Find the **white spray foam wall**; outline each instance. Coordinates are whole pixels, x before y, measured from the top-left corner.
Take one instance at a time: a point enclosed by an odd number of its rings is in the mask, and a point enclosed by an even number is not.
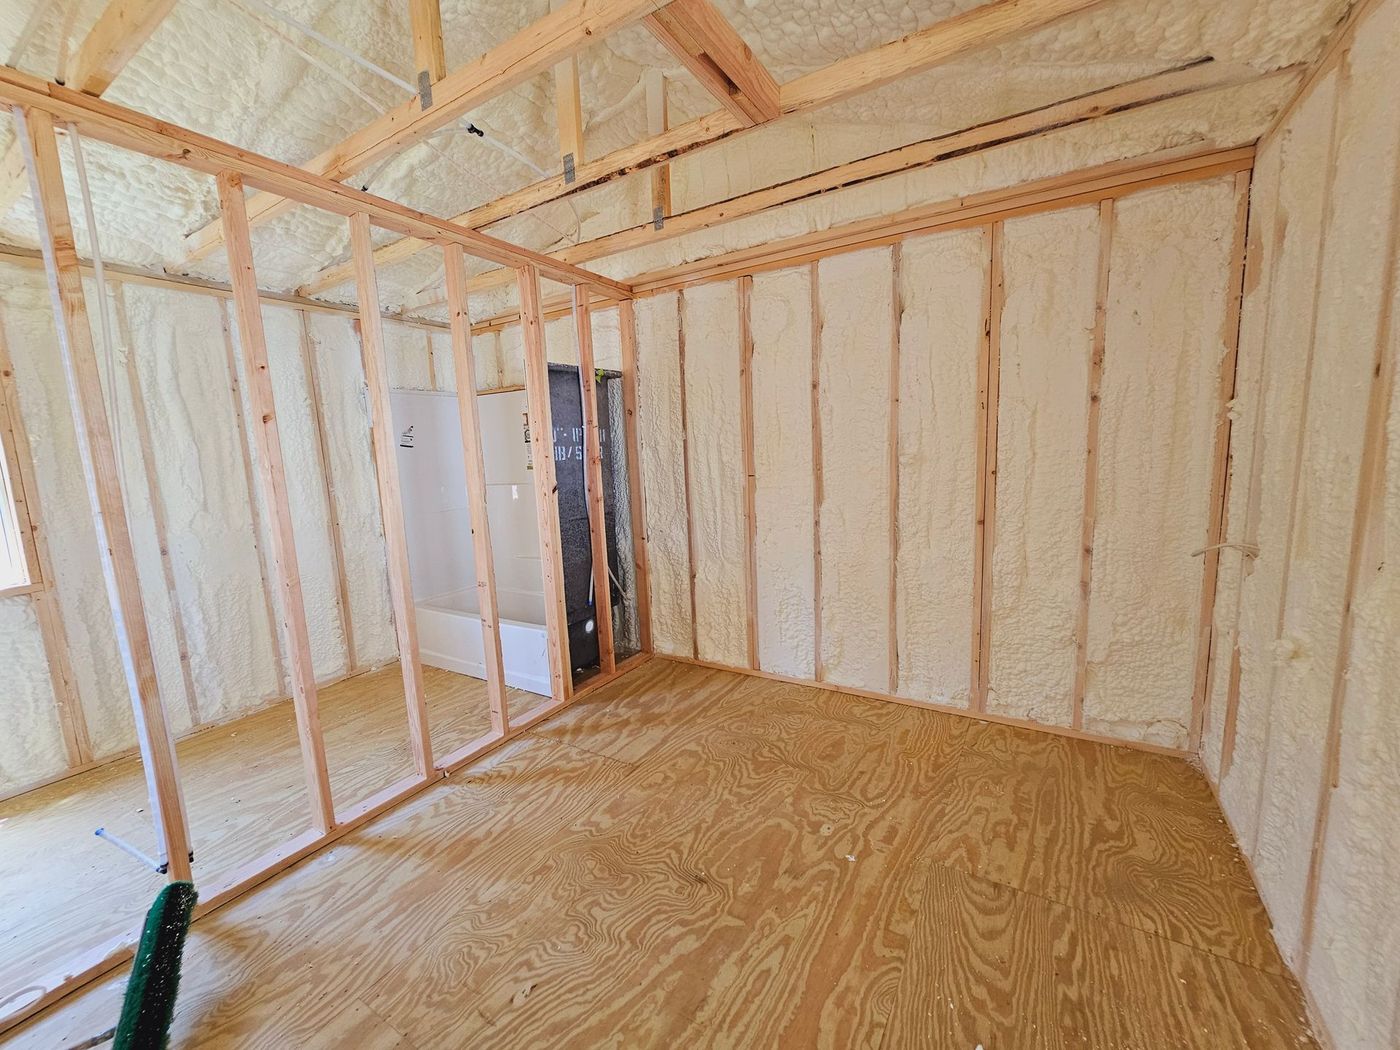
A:
[[[1084,725],[1091,731],[1178,747],[1187,745],[1192,700],[1202,562],[1191,554],[1202,546],[1210,502],[1211,467],[1236,203],[1233,176],[1146,191],[1117,201],[1111,251],[1101,412]]]
[[[1278,140],[1279,164],[1285,175],[1279,183],[1277,227],[1272,233],[1274,263],[1252,297],[1264,300],[1266,315],[1260,330],[1244,333],[1260,340],[1267,361],[1253,474],[1258,522],[1252,542],[1258,545],[1258,556],[1251,560],[1243,582],[1238,629],[1240,664],[1239,705],[1230,773],[1221,784],[1221,800],[1247,851],[1257,839],[1259,803],[1267,738],[1273,720],[1268,703],[1276,668],[1275,644],[1284,594],[1290,518],[1314,313],[1319,246],[1328,205],[1324,198],[1336,80],[1335,75],[1322,78],[1293,115],[1290,130]]]
[[[819,510],[821,562],[821,665],[826,681],[879,691],[889,690],[891,538],[888,456],[893,329],[893,279],[890,249],[876,249],[828,257],[819,262],[820,357],[819,361],[822,498]]]
[[[434,389],[429,364],[429,352],[428,333],[421,327],[384,321],[382,327],[390,387],[394,389],[425,390]]]
[[[809,679],[815,675],[814,547],[815,531],[811,379],[813,362],[810,268],[805,266],[753,276],[751,301],[753,436],[755,476],[755,548],[758,631],[758,663],[762,670]]]
[[[638,433],[641,447],[646,533],[648,547],[653,646],[657,652],[670,655],[693,656],[687,516],[688,512],[683,471],[684,449],[682,440],[678,297],[669,293],[640,300],[636,304],[638,367]]]
[[[324,477],[319,461],[319,443],[312,411],[302,339],[301,315],[290,309],[264,306],[262,313],[287,491],[287,501],[295,527],[296,556],[313,665],[318,680],[342,675],[350,669],[346,640],[339,617],[339,591]]]
[[[998,713],[1058,725],[1072,723],[1087,430],[1088,381],[1096,306],[1099,245],[1099,209],[1089,206],[1013,220],[1003,225],[1004,304],[1001,316],[997,446],[991,592],[990,660],[988,708]]]
[[[361,666],[375,666],[397,658],[397,643],[392,624],[386,559],[359,344],[350,317],[314,313],[309,317],[314,348],[335,498],[339,511],[357,663]]]
[[[740,320],[736,282],[703,284],[684,291],[680,321],[684,332],[684,381],[690,478],[690,525],[692,544],[697,657],[733,666],[748,666],[747,634],[746,525],[744,514],[744,469],[738,407],[740,398]]]
[[[1377,25],[1373,34],[1361,34],[1370,46],[1359,46],[1337,112],[1335,202],[1368,202],[1367,208],[1333,206],[1324,243],[1314,367],[1308,391],[1307,428],[1295,500],[1294,539],[1272,711],[1255,869],[1286,958],[1295,960],[1311,847],[1315,804],[1323,773],[1320,743],[1326,736],[1351,543],[1351,530],[1365,422],[1364,406],[1369,392],[1384,304],[1373,275],[1382,274],[1395,243],[1390,230],[1399,221],[1392,206],[1400,156],[1400,127],[1394,119],[1375,121],[1392,101],[1394,45],[1378,53],[1386,31]]]
[[[982,230],[966,230],[906,239],[902,246],[900,343],[898,560],[897,575],[898,694],[966,708],[970,698],[975,497],[975,444],[978,363],[985,335],[989,257],[988,235]]]
[[[65,749],[49,673],[46,653],[33,602],[28,596],[0,599],[0,665],[5,668],[5,694],[7,731],[0,735],[0,793],[38,781],[62,769],[65,763]]]

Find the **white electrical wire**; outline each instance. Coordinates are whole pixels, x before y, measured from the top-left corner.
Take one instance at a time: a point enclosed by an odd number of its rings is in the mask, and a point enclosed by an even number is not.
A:
[[[83,203],[89,250],[92,259],[98,292],[100,325],[104,356],[107,363],[109,383],[109,404],[108,413],[113,433],[113,443],[118,452],[116,459],[119,475],[121,471],[119,419],[117,396],[118,386],[114,344],[109,309],[109,293],[86,170],[81,138],[75,125],[69,123],[68,130],[72,145],[79,187]]]
[[[57,45],[56,73],[54,78],[60,83],[66,83],[66,77],[71,37],[78,5],[77,0],[70,0],[65,10]]]

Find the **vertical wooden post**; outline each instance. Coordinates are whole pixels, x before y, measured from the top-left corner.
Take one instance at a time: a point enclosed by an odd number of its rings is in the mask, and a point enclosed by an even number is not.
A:
[[[898,576],[899,542],[898,514],[900,495],[900,411],[900,391],[902,296],[902,242],[896,242],[891,249],[891,300],[892,304],[889,393],[889,417],[887,442],[889,495],[888,510],[888,533],[890,552],[888,571],[888,692],[893,695],[898,695],[900,669],[898,637]]]
[[[644,82],[647,112],[648,136],[658,136],[669,129],[669,112],[666,79],[663,72],[655,68],[644,71]],[[671,172],[669,163],[653,164],[649,171],[652,210],[651,219],[652,225],[659,230],[672,212]]]
[[[489,525],[488,494],[481,437],[474,354],[467,291],[468,279],[465,255],[459,245],[445,245],[445,276],[465,473],[477,583],[479,617],[482,631],[485,676],[493,731],[504,735],[509,728],[494,565]]]
[[[992,599],[992,573],[995,538],[996,465],[997,459],[1000,329],[1004,289],[1002,270],[1002,223],[994,221],[989,230],[989,274],[983,354],[979,363],[975,549],[972,708],[985,711],[989,678]]]
[[[1101,405],[1101,389],[1106,347],[1106,315],[1114,216],[1114,200],[1108,197],[1100,202],[1099,238],[1097,268],[1096,301],[1088,383],[1086,419],[1086,453],[1082,511],[1079,590],[1075,633],[1076,667],[1072,698],[1072,728],[1082,729],[1085,694],[1087,683],[1087,641],[1092,581],[1092,557],[1096,517],[1098,446]]]
[[[813,569],[814,616],[813,623],[814,681],[824,681],[824,668],[822,654],[822,570],[821,515],[824,498],[824,481],[821,420],[821,390],[820,373],[822,328],[819,261],[813,260],[809,266],[810,301],[811,379],[811,397],[810,406],[812,439],[814,548]]]
[[[409,0],[410,25],[416,66],[422,90],[422,79],[426,78],[428,87],[445,77],[447,71],[442,36],[440,8],[439,0]]]
[[[634,301],[624,300],[618,304],[620,335],[623,405],[632,531],[633,583],[641,652],[653,652],[650,616],[649,572],[644,500],[637,410],[638,390],[636,324]]]
[[[319,718],[318,694],[307,626],[272,385],[241,177],[223,172],[217,181],[241,349],[248,383],[250,407],[256,421],[252,434],[258,451],[260,487],[271,524],[271,552],[287,638],[292,693],[314,826],[322,834],[336,823]]]
[[[542,577],[552,696],[562,703],[572,696],[572,679],[561,553],[561,543],[554,461],[554,447],[549,375],[537,267],[529,265],[517,269],[521,316],[529,426],[536,496]]]
[[[287,668],[282,649],[282,639],[269,580],[268,551],[270,544],[262,534],[262,523],[257,501],[257,477],[249,447],[249,431],[244,410],[232,330],[226,301],[220,300],[220,316],[232,402],[238,433],[238,443],[245,479],[253,541],[259,563],[261,589],[271,640],[272,651],[278,679],[278,695],[291,695]]]
[[[168,541],[168,525],[162,488],[158,476],[149,418],[145,404],[122,286],[118,283],[112,291],[113,307],[120,340],[125,349],[126,377],[129,387],[133,418],[150,500],[152,524],[158,547],[164,584],[170,609],[187,710],[193,728],[201,724],[184,619],[180,604]],[[118,380],[114,374],[109,379],[114,385]]]
[[[585,454],[585,487],[590,527],[593,584],[595,597],[595,622],[599,651],[600,671],[605,675],[613,674],[616,665],[611,603],[611,578],[608,558],[600,430],[598,418],[596,380],[588,288],[574,285],[572,298],[578,353]]]
[[[744,512],[746,527],[745,551],[746,563],[746,630],[748,667],[760,670],[758,639],[756,523],[756,472],[753,427],[753,347],[751,309],[752,291],[752,275],[743,275],[738,280],[740,346],[740,404],[739,421],[744,479]]]
[[[135,726],[149,791],[156,837],[173,881],[191,879],[190,845],[175,752],[158,686],[117,463],[92,336],[51,114],[15,107],[16,132],[23,146],[54,314],[56,332],[72,408],[79,451],[112,615],[114,631],[132,704]]]
[[[553,73],[561,170],[564,174],[566,182],[573,182],[573,172],[584,163],[583,123],[577,61],[576,55],[571,55],[555,65]],[[565,0],[551,0],[551,11],[562,7]]]
[[[692,657],[699,659],[697,610],[694,518],[692,511],[692,493],[689,450],[689,434],[686,389],[686,358],[685,297],[683,288],[677,291],[679,398],[681,433],[683,488],[686,515],[689,603],[691,629]]]
[[[1250,171],[1237,172],[1235,183],[1236,201],[1235,227],[1227,308],[1222,335],[1225,352],[1220,364],[1211,481],[1211,501],[1205,533],[1201,598],[1199,609],[1191,719],[1189,729],[1189,751],[1199,752],[1204,727],[1214,635],[1214,614],[1221,544],[1225,534],[1228,505],[1228,469],[1230,461],[1232,424],[1230,409],[1235,394],[1250,197]]]
[[[405,695],[410,749],[418,776],[430,776],[433,766],[423,678],[416,629],[416,615],[411,584],[409,558],[396,455],[389,380],[369,217],[360,212],[349,219],[358,300],[363,369],[370,403],[372,449],[375,462],[391,598]]]
[[[438,391],[438,386],[434,350],[431,330],[424,329],[425,344],[429,386],[429,390]]]
[[[338,616],[346,646],[346,674],[354,674],[358,667],[341,524],[335,493],[330,446],[325,426],[315,348],[307,310],[298,310],[300,322],[300,347],[305,373],[313,427],[317,437],[316,454],[327,511],[327,519],[337,585],[336,599]]]
[[[10,477],[16,508],[31,531],[26,549],[32,553],[31,580],[36,577],[43,587],[31,596],[43,643],[68,764],[71,769],[93,762],[89,731],[76,687],[67,638],[35,480],[31,453],[5,337],[3,316],[0,316],[0,425],[6,429],[5,449],[9,459]]]

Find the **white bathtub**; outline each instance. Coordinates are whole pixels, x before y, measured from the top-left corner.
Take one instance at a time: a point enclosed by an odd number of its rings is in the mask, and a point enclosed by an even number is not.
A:
[[[475,588],[438,595],[416,606],[421,661],[428,665],[481,679],[485,678],[483,639]],[[543,621],[543,600],[541,594],[498,588],[497,598],[502,654],[506,681],[509,686],[548,696],[550,691],[546,630]]]

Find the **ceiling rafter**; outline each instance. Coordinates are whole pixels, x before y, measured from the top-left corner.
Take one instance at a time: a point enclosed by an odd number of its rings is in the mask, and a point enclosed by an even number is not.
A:
[[[793,112],[839,101],[896,78],[922,72],[963,53],[998,43],[1107,2],[1103,0],[999,0],[945,20],[872,51],[837,62],[793,82],[802,86],[793,94],[788,84],[779,87],[780,99],[792,101]],[[452,221],[475,230],[550,202],[713,145],[754,126],[722,108],[577,168],[572,183],[561,175],[548,178],[457,215]],[[298,290],[308,296],[345,282],[353,272],[345,262],[323,268]],[[382,245],[375,253],[377,265],[387,265],[416,255],[427,243],[407,239]],[[789,113],[788,102],[783,101],[783,117]]]
[[[781,113],[779,86],[767,69],[757,60],[732,25],[706,0],[674,0],[670,4],[645,19],[645,24],[659,42],[692,73],[705,89],[729,112],[748,126],[775,119]]]
[[[503,43],[451,72],[433,86],[429,106],[417,94],[302,165],[304,171],[336,181],[343,180],[418,142],[461,117],[467,111],[546,70],[609,33],[637,21],[655,9],[655,0],[570,0],[565,5],[529,25]],[[185,238],[186,257],[167,269],[177,270],[215,251],[224,240],[220,223],[214,220]],[[273,194],[259,193],[248,199],[249,224],[256,226],[286,211],[291,204]]]

